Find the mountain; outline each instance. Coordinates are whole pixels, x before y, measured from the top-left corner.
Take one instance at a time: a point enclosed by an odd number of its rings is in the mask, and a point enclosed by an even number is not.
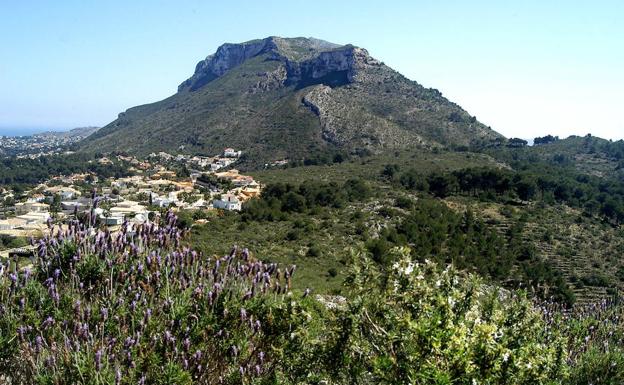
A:
[[[80,127],[72,129],[68,131],[48,131],[40,133],[35,134],[32,136],[39,137],[47,137],[70,138],[86,138],[94,133],[99,130],[99,127],[89,126],[87,127]]]
[[[370,56],[366,50],[352,45],[339,45],[312,38],[291,38],[270,37],[238,44],[224,44],[213,54],[198,63],[192,76],[180,84],[175,94],[159,102],[130,108],[81,144],[85,151],[104,151],[121,150],[141,155],[162,150],[201,153],[216,153],[227,147],[241,148],[254,163],[285,158],[300,158],[319,151],[352,151],[364,149],[375,152],[418,146],[422,147],[459,146],[500,138],[499,134],[479,122],[460,107],[443,97],[439,91],[423,87]]]

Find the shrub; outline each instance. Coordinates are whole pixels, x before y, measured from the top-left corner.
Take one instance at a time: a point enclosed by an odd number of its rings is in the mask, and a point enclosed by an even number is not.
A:
[[[308,257],[317,258],[321,256],[322,252],[320,248],[316,245],[313,244],[309,246],[309,247],[306,254]]]
[[[485,284],[474,275],[461,276],[453,268],[441,269],[431,262],[421,264],[412,262],[409,249],[394,249],[394,265],[385,273],[361,255],[354,258],[352,271],[348,279],[352,291],[338,333],[343,338],[335,343],[342,359],[336,365],[349,365],[351,373],[367,373],[370,383],[399,384],[475,384],[544,384],[557,383],[567,376],[565,343],[562,337],[556,330],[547,330],[542,315],[524,295],[511,294]]]
[[[254,259],[246,249],[234,248],[229,255],[219,258],[208,258],[190,249],[181,247],[179,242],[185,231],[179,228],[176,217],[169,212],[160,224],[149,223],[138,227],[132,237],[125,225],[118,235],[99,230],[92,234],[89,224],[73,222],[67,230],[53,229],[53,236],[38,242],[36,270],[14,273],[0,267],[0,378],[12,384],[162,384],[223,383],[228,384],[274,382],[284,374],[297,375],[289,368],[306,355],[299,345],[307,342],[307,333],[314,332],[314,301],[285,299],[295,267],[280,272],[274,264],[265,264]]]

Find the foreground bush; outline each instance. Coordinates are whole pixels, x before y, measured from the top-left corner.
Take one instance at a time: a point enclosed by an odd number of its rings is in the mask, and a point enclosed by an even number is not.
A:
[[[234,249],[230,255],[215,259],[178,246],[182,234],[173,215],[169,213],[161,225],[147,224],[130,233],[125,225],[120,233],[95,232],[87,225],[74,221],[67,230],[53,229],[53,236],[42,240],[37,246],[38,258],[35,270],[13,273],[4,269],[0,281],[0,374],[12,384],[133,384],[250,383],[277,378],[284,356],[296,356],[300,350],[298,336],[313,330],[318,317],[311,318],[305,308],[316,305],[308,299],[292,302],[286,297],[294,267],[281,270],[275,265],[254,261],[246,250]]]
[[[566,377],[564,340],[558,333],[546,327],[542,316],[526,298],[502,292],[496,288],[487,286],[474,276],[460,277],[451,267],[441,271],[434,263],[414,264],[410,258],[408,249],[401,249],[395,256],[395,262],[390,271],[383,274],[365,258],[359,258],[350,281],[354,290],[344,315],[344,325],[342,333],[349,336],[342,349],[343,359],[347,359],[349,365],[370,378],[370,383],[401,384],[539,384],[556,383]]]
[[[621,383],[624,362],[620,349],[608,349],[608,343],[622,343],[617,323],[596,322],[589,316],[577,319],[544,306],[535,307],[526,297],[484,284],[477,276],[459,274],[452,268],[442,269],[433,263],[414,264],[407,249],[394,249],[389,257],[391,267],[383,268],[364,255],[355,255],[347,285],[347,298],[290,293],[290,286],[295,267],[283,268],[254,259],[246,249],[234,248],[228,256],[208,257],[179,245],[184,232],[171,212],[159,224],[149,223],[130,230],[125,224],[117,234],[93,229],[88,223],[74,222],[66,229],[52,229],[52,235],[37,243],[37,261],[32,270],[12,271],[6,266],[0,266],[0,383],[17,384],[479,384],[584,384]],[[617,313],[604,311],[611,319],[619,320]]]

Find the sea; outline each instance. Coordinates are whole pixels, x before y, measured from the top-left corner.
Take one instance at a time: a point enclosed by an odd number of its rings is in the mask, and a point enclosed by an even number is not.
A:
[[[39,127],[21,127],[17,128],[11,127],[0,127],[0,136],[14,137],[17,136],[30,136],[35,134],[44,132],[49,131],[66,131],[66,129]]]

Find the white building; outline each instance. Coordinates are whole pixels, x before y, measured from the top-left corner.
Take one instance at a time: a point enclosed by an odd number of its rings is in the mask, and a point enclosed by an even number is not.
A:
[[[116,213],[104,218],[103,219],[106,225],[109,226],[115,226],[122,225],[124,221],[125,217],[124,215],[120,213]]]
[[[164,197],[159,197],[157,196],[152,198],[152,204],[159,207],[169,207],[173,201],[168,198]]]
[[[173,203],[178,203],[177,192],[169,192],[167,196],[159,196],[156,194],[152,193],[151,198],[152,196],[152,204],[159,207],[168,207]]]
[[[132,217],[136,216],[140,214],[147,216],[148,212],[147,208],[141,205],[137,202],[127,200],[118,202],[116,206],[111,208],[110,211],[112,216],[122,214],[126,216]]]
[[[52,195],[59,194],[62,200],[71,200],[80,196],[81,196],[81,192],[71,187],[55,186],[49,188],[45,190],[48,194]]]
[[[15,204],[15,209],[17,214],[24,214],[30,212],[49,212],[49,205],[44,203],[34,202],[26,201],[28,202],[21,202]]]
[[[16,216],[16,218],[25,221],[26,226],[27,225],[34,225],[45,224],[50,217],[50,214],[46,212],[29,212],[29,213],[22,215]]]
[[[213,202],[213,207],[219,209],[230,210],[241,211],[241,203],[239,199],[235,195],[231,194],[225,194],[219,199],[215,199]]]
[[[6,220],[0,220],[0,231],[10,230],[14,229],[16,225],[12,221]]]
[[[85,203],[76,201],[62,201],[61,203],[61,207],[63,210],[70,211],[76,210],[81,212],[87,209],[88,206]]]
[[[224,151],[223,156],[226,157],[233,158],[239,158],[242,152],[241,151],[237,151],[232,148],[225,148]]]

